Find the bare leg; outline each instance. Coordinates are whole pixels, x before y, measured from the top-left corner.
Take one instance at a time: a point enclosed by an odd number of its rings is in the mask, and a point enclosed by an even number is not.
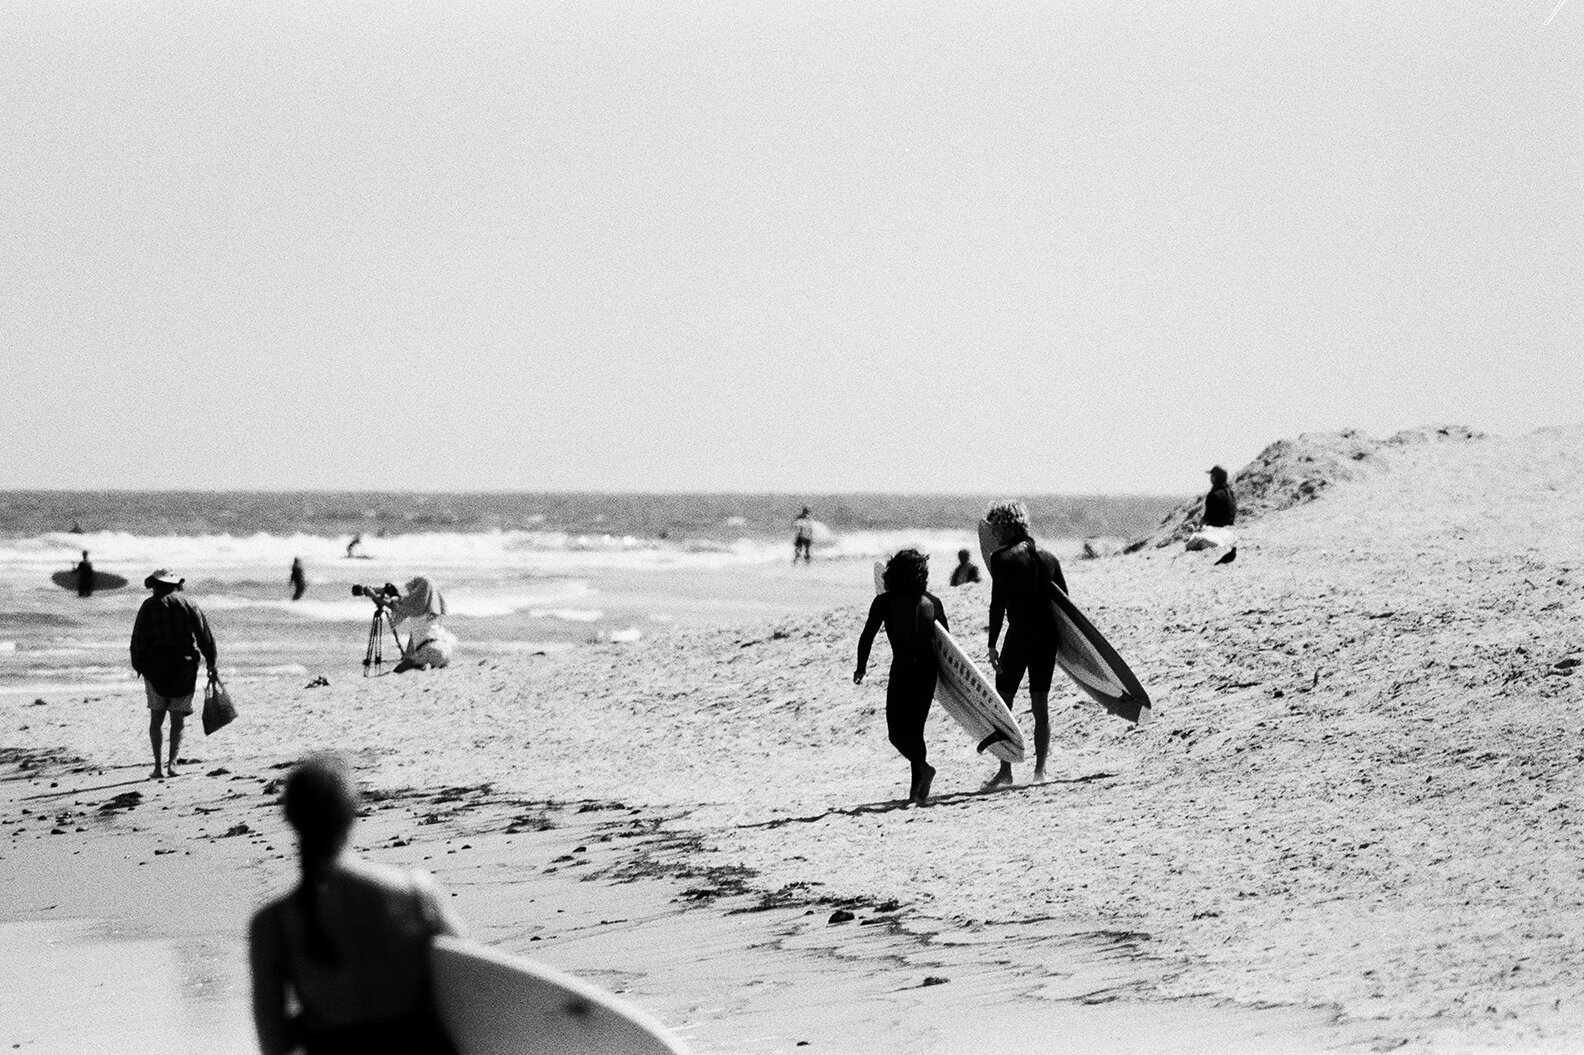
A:
[[[1043,781],[1046,777],[1046,763],[1049,745],[1048,690],[1041,692],[1030,691],[1030,695],[1035,721],[1034,735],[1036,758],[1035,779]]]
[[[179,750],[184,724],[184,715],[172,712],[170,716],[169,754],[165,772],[169,776],[177,776],[175,765],[179,755]]]
[[[153,754],[153,769],[151,776],[155,779],[163,779],[164,775],[161,765],[161,757],[163,742],[163,722],[165,714],[164,710],[150,710],[149,736]]]
[[[1011,763],[1003,760],[1000,764],[998,771],[988,780],[982,786],[981,790],[990,790],[997,787],[1011,785],[1014,780]],[[1015,698],[1016,686],[1013,687],[1011,692],[1006,691],[998,684],[998,692],[1009,709],[1013,709],[1013,699]]]

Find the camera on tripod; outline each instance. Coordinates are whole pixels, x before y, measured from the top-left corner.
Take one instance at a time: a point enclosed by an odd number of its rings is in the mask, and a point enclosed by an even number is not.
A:
[[[353,584],[351,590],[352,596],[367,596],[379,609],[390,603],[391,599],[399,595],[398,589],[391,583],[387,582],[383,587],[376,587],[359,584]]]
[[[387,583],[382,588],[356,584],[351,587],[352,596],[366,596],[375,606],[369,632],[367,647],[363,663],[365,676],[380,672],[383,665],[382,632],[384,624],[388,624],[399,653],[404,647],[394,625],[395,617],[389,608],[392,601],[400,596],[399,591],[393,584]]]

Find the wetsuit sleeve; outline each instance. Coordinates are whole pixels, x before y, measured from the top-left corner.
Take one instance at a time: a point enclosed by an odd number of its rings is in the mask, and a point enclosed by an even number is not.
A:
[[[1055,585],[1059,587],[1064,594],[1069,592],[1067,584],[1058,558],[1051,554],[1052,573],[1051,580]]]
[[[295,1049],[292,1026],[286,1012],[284,957],[279,938],[279,925],[273,921],[273,914],[280,910],[272,905],[254,915],[249,934],[249,952],[252,980],[253,1014],[261,1055],[283,1055]]]
[[[999,552],[991,555],[988,564],[992,583],[988,634],[990,647],[994,648],[999,639],[1006,609],[1005,576],[997,576],[997,558],[1001,556]]]
[[[885,610],[884,606],[886,595],[882,594],[876,597],[872,603],[865,626],[859,639],[856,667],[857,671],[865,671],[874,639],[884,621]]]

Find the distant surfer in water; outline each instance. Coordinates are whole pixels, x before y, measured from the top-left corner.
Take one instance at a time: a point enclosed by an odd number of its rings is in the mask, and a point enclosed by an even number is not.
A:
[[[87,550],[82,550],[82,561],[76,566],[77,580],[77,592],[80,597],[91,597],[94,590],[94,569]]]
[[[874,638],[883,623],[893,654],[886,700],[886,715],[890,742],[911,764],[910,802],[926,805],[936,770],[927,763],[927,749],[923,734],[938,679],[933,622],[949,629],[942,602],[927,590],[928,557],[913,548],[897,553],[887,564],[883,577],[885,592],[875,597],[859,641],[853,683],[862,684]]]
[[[264,907],[253,918],[249,934],[254,1019],[263,1055],[370,1052],[386,1055],[441,1055],[454,1051],[434,1009],[429,989],[428,951],[435,935],[461,933],[434,880],[422,872],[407,872],[361,860],[345,849],[360,804],[350,771],[337,757],[322,754],[303,761],[288,775],[282,800],[287,821],[297,832],[301,878],[295,890]]]
[[[362,538],[359,532],[350,540],[346,547],[345,556],[348,558],[360,557],[364,555],[359,551],[362,544]]]
[[[800,555],[806,564],[811,561],[811,553],[814,534],[814,524],[809,507],[805,506],[797,518],[793,520],[794,536],[794,551],[793,564],[797,562]]]
[[[979,568],[971,562],[969,549],[961,549],[958,553],[958,565],[954,568],[949,582],[954,587],[969,583],[976,583],[981,581]]]
[[[1059,635],[1045,585],[1052,582],[1066,593],[1066,583],[1057,557],[1038,547],[1029,533],[1028,511],[1019,500],[992,504],[984,517],[995,535],[997,548],[988,558],[992,587],[988,629],[990,661],[996,672],[996,689],[1010,709],[1024,674],[1028,675],[1030,701],[1035,721],[1036,780],[1044,780],[1049,744],[1048,698],[1053,676]],[[998,771],[984,786],[989,789],[1013,782],[1012,764],[1003,760]],[[1003,651],[996,650],[1004,620],[1008,626]]]
[[[290,572],[290,584],[292,588],[292,601],[297,601],[305,594],[307,586],[304,567],[300,557],[294,557]]]
[[[150,714],[149,737],[154,759],[153,780],[175,775],[185,717],[192,713],[199,656],[207,663],[209,680],[215,680],[217,658],[215,642],[206,617],[196,604],[179,594],[185,581],[167,569],[159,569],[144,580],[153,595],[143,602],[136,617],[130,645],[131,667],[145,679],[147,703]],[[164,718],[170,713],[169,761],[162,772],[161,753]]]

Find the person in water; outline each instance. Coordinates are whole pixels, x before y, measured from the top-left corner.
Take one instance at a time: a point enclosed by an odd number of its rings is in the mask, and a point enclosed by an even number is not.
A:
[[[300,557],[294,557],[290,572],[290,584],[292,588],[292,601],[297,601],[305,594],[307,586],[304,567]]]
[[[890,559],[883,574],[884,592],[873,600],[859,643],[853,682],[862,684],[873,641],[883,623],[893,653],[886,699],[886,717],[890,742],[911,764],[910,802],[926,805],[936,770],[928,764],[924,730],[939,675],[934,645],[934,622],[949,629],[942,603],[927,590],[928,557],[914,549],[904,549]]]
[[[1202,524],[1206,527],[1230,527],[1234,525],[1237,514],[1237,505],[1235,495],[1229,484],[1227,471],[1218,465],[1208,470],[1211,481],[1211,489],[1205,497]]]
[[[77,592],[80,597],[91,597],[94,591],[94,569],[87,550],[82,550],[82,561],[76,566],[77,580]]]
[[[360,557],[364,555],[360,552],[362,544],[362,537],[360,533],[356,533],[346,546],[345,555],[348,558]]]
[[[954,568],[949,582],[954,587],[969,583],[976,583],[981,581],[979,568],[971,562],[969,549],[960,549],[958,553],[958,565]]]
[[[794,552],[793,563],[795,564],[801,556],[805,563],[811,562],[812,543],[814,536],[814,524],[809,507],[805,506],[793,522],[794,532]]]
[[[309,1055],[379,1052],[383,1055],[448,1055],[453,1051],[430,997],[428,950],[435,935],[459,935],[462,929],[433,880],[422,872],[410,873],[361,860],[345,848],[360,804],[349,768],[335,755],[316,755],[299,763],[287,777],[282,800],[286,819],[297,834],[301,875],[296,889],[264,906],[252,919],[249,936],[254,1021],[262,1055],[279,1055],[304,1049]]]
[[[1066,593],[1066,584],[1058,558],[1037,546],[1030,534],[1027,510],[1019,500],[993,504],[984,517],[994,533],[997,548],[987,560],[992,581],[988,632],[990,661],[996,672],[996,689],[1011,709],[1020,684],[1027,673],[1030,702],[1035,721],[1034,738],[1036,760],[1035,779],[1044,780],[1049,746],[1048,699],[1054,673],[1058,634],[1047,586],[1052,583]],[[1013,782],[1012,764],[1003,760],[997,773],[984,784],[987,789]],[[996,649],[1004,621],[1008,627],[1003,649]]]
[[[204,613],[194,602],[179,594],[185,582],[168,569],[159,569],[144,580],[153,595],[143,601],[135,620],[130,646],[131,666],[145,681],[147,703],[150,714],[149,736],[154,762],[152,780],[175,775],[185,717],[192,713],[199,656],[206,662],[210,682],[216,679],[217,652],[214,638]],[[168,712],[170,719],[168,762],[162,772],[161,757],[164,718]]]

